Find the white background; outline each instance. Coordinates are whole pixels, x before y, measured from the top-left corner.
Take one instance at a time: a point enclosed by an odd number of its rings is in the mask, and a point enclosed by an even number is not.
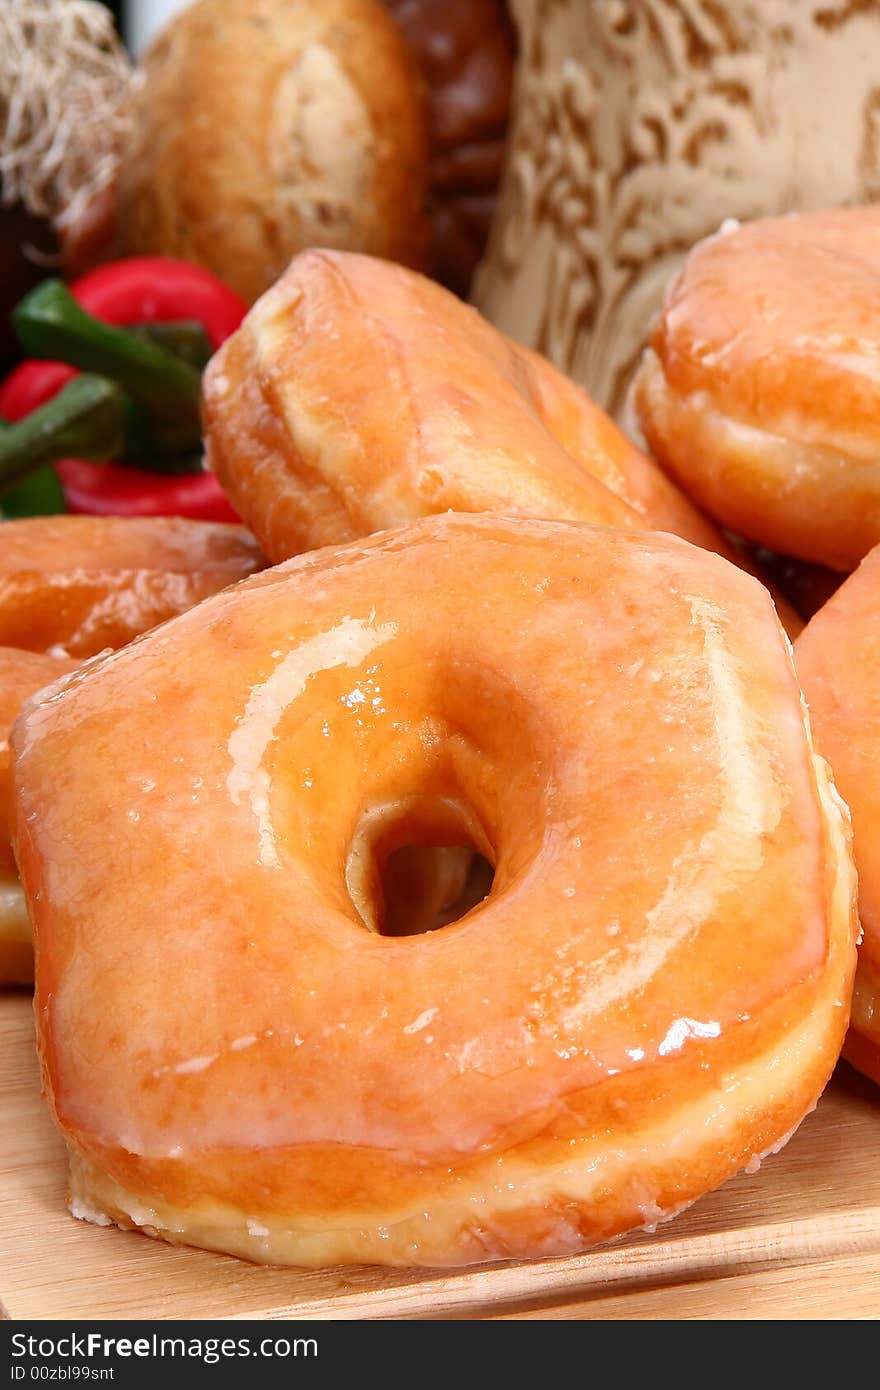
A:
[[[124,24],[124,36],[128,47],[134,56],[138,56],[154,33],[175,13],[186,6],[187,0],[124,0],[123,6]]]

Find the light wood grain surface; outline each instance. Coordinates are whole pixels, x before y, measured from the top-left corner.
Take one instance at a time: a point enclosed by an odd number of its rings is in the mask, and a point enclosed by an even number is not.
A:
[[[782,1153],[766,1162],[758,1174],[741,1176],[650,1237],[641,1235],[576,1258],[468,1269],[457,1273],[346,1269],[317,1272],[254,1267],[225,1257],[162,1245],[135,1233],[90,1227],[66,1215],[64,1153],[39,1096],[30,998],[20,994],[0,998],[0,1295],[9,1318],[310,1318],[809,1319],[880,1318],[880,1092],[842,1066],[817,1109]]]

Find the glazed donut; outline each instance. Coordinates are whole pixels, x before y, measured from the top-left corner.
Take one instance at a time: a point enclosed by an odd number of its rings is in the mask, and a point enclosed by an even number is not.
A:
[[[0,984],[27,984],[33,981],[33,956],[31,932],[11,845],[12,814],[9,735],[13,723],[26,699],[75,667],[77,662],[64,657],[0,647]]]
[[[50,516],[4,522],[0,541],[0,645],[40,652],[56,649],[70,656],[84,659],[108,647],[118,648],[139,634],[262,567],[265,561],[253,537],[241,526],[166,518],[102,518],[83,516]]]
[[[784,1141],[822,1091],[844,1038],[855,958],[855,885],[845,812],[811,746],[788,647],[766,590],[722,559],[663,534],[489,516],[446,516],[291,561],[221,594],[111,657],[46,703],[31,702],[15,727],[16,846],[37,937],[37,1019],[46,1092],[70,1150],[73,1214],[263,1261],[311,1265],[356,1261],[428,1266],[561,1253],[667,1217]],[[382,862],[402,846],[435,844],[478,850],[495,868],[489,897],[459,920],[436,931],[397,938],[383,934]]]
[[[696,246],[667,292],[664,307],[634,385],[635,407],[651,451],[698,505],[725,526],[780,553],[849,572],[880,538],[880,207],[867,207],[795,215],[728,228]]]
[[[30,931],[12,854],[8,825],[9,775],[8,733],[25,699],[103,649],[124,646],[130,639],[260,568],[264,561],[254,539],[241,527],[170,519],[117,519],[63,516],[7,521],[0,528],[0,983],[27,983],[33,978]]]
[[[880,591],[880,551],[877,547],[810,622],[796,644],[796,665],[807,700],[818,749],[830,761],[836,783],[852,812],[855,855],[859,879],[859,912],[863,931],[852,1009],[852,1023],[843,1054],[862,1071],[880,1083],[880,834]]]
[[[204,377],[205,438],[209,465],[273,562],[308,549],[339,543],[447,510],[477,511],[670,529],[707,548],[724,549],[720,535],[582,392],[545,361],[513,344],[455,296],[412,271],[360,255],[311,250],[297,256],[276,286],[264,296],[213,359]]]

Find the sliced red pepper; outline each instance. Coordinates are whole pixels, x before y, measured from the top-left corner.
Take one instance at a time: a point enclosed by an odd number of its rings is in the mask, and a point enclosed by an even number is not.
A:
[[[63,459],[54,465],[61,479],[70,512],[99,516],[178,516],[209,521],[236,522],[241,521],[223,493],[213,474],[208,472],[166,475],[115,464],[100,464],[77,459]]]
[[[70,286],[71,292],[84,309],[108,323],[123,327],[140,323],[194,320],[202,323],[215,351],[237,328],[249,308],[243,300],[208,271],[187,263],[159,257],[142,257],[110,263],[86,274]],[[97,515],[162,515],[224,521],[239,521],[212,473],[166,474],[114,464],[99,464],[68,458],[56,464],[71,511]],[[62,362],[30,360],[19,365],[0,387],[0,417],[14,422],[49,401],[77,372]]]
[[[78,459],[61,459],[55,464],[71,512],[96,515],[145,516],[149,515],[180,516],[196,519],[235,522],[239,520],[212,473],[167,475],[114,464],[98,464]],[[54,397],[78,373],[64,363],[31,361],[19,365],[0,387],[0,418],[15,423]]]
[[[51,399],[77,374],[76,370],[64,363],[50,360],[41,361],[31,360],[20,363],[0,386],[0,417],[15,423]]]
[[[244,300],[207,270],[188,263],[161,257],[139,257],[108,263],[88,273],[70,285],[71,292],[85,310],[106,322],[119,326],[190,319],[202,322],[215,351],[237,329],[249,308]]]

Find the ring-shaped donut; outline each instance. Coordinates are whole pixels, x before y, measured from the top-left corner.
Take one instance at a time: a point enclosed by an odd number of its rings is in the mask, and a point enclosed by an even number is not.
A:
[[[207,601],[28,707],[15,728],[16,846],[37,937],[37,1019],[46,1090],[70,1150],[73,1214],[268,1262],[439,1264],[560,1253],[669,1216],[785,1140],[824,1087],[842,1045],[855,960],[855,888],[845,813],[811,748],[789,650],[766,590],[722,559],[667,535],[493,517],[447,516],[288,562]],[[479,850],[495,867],[491,893],[478,907],[442,929],[402,938],[382,934],[381,861],[401,846],[457,843]]]

